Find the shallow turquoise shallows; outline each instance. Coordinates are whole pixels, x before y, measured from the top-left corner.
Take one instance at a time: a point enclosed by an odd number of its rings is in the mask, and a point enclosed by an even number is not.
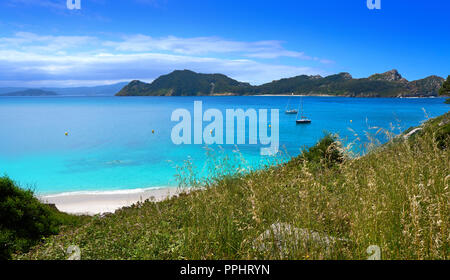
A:
[[[81,191],[108,191],[155,187],[176,186],[177,165],[181,166],[188,158],[201,170],[207,158],[204,145],[174,145],[171,140],[171,131],[176,123],[170,121],[174,109],[183,108],[193,112],[194,101],[202,101],[204,109],[215,108],[225,113],[225,109],[280,109],[280,149],[292,156],[299,154],[301,148],[312,145],[322,137],[325,131],[337,133],[349,143],[357,139],[354,151],[359,151],[367,140],[366,132],[374,134],[380,128],[398,127],[402,130],[418,125],[428,117],[435,117],[448,111],[450,106],[445,104],[443,98],[410,99],[307,97],[303,98],[305,115],[313,121],[311,125],[295,125],[296,116],[283,114],[290,97],[131,97],[127,98],[109,97],[56,97],[48,98],[8,97],[0,98],[0,175],[6,174],[24,187],[32,188],[39,194],[44,194]],[[260,162],[269,160],[260,156],[260,145],[242,145],[237,147],[250,165],[255,166]],[[226,154],[237,148],[232,145],[223,145]],[[290,100],[291,105],[299,106],[301,100],[297,97]],[[383,142],[387,139],[378,134],[377,138]]]

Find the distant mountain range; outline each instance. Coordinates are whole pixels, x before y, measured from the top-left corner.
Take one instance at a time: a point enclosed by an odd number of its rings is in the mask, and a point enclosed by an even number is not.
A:
[[[0,96],[113,96],[125,86],[129,83],[123,82],[110,85],[106,85],[89,87],[79,87],[57,88],[36,88],[14,87],[6,87],[0,88]]]
[[[0,94],[0,96],[12,96],[10,97],[17,96],[57,96],[57,94],[55,92],[47,91],[36,89],[25,89],[27,90],[23,90],[5,93]]]
[[[151,83],[146,83],[136,80],[129,83],[124,82],[115,84],[89,87],[55,88],[40,88],[8,87],[0,88],[0,96],[127,96],[198,96],[221,95],[258,95],[271,94],[275,95],[288,94],[345,96],[354,97],[424,97],[437,96],[439,90],[444,82],[443,78],[436,76],[430,76],[422,79],[409,82],[399,74],[397,70],[393,70],[379,74],[375,74],[367,78],[355,79],[348,73],[341,73],[324,77],[318,75],[312,76],[304,75],[278,80],[258,86],[252,86],[251,84],[237,81],[222,74],[202,74],[187,70],[177,70],[169,74],[161,76]]]
[[[239,82],[222,74],[202,74],[187,70],[177,70],[169,74],[161,76],[150,84],[136,80],[131,82],[118,92],[116,96],[196,96],[219,95],[245,95],[282,94],[321,95],[358,97],[425,97],[436,96],[445,79],[437,76],[430,76],[426,78],[409,82],[400,75],[396,69],[380,74],[375,74],[367,78],[355,79],[348,73],[342,73],[324,77],[319,75],[311,76],[304,75],[278,80],[258,86],[253,86],[248,83]]]

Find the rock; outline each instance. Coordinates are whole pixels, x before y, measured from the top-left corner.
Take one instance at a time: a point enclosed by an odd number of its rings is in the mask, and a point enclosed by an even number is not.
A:
[[[101,214],[100,213],[99,218],[107,218],[113,216],[113,213],[109,212],[106,212]]]
[[[342,72],[337,75],[339,76],[346,80],[350,80],[353,79],[352,75],[350,73],[346,72]]]
[[[377,80],[394,82],[403,82],[401,83],[409,82],[405,79],[404,79],[398,71],[394,69],[394,70],[389,71],[384,73],[379,74],[375,74],[369,77],[369,80]]]
[[[450,118],[445,118],[439,123],[439,127],[445,126],[446,125],[450,123]]]
[[[273,255],[282,257],[293,248],[294,250],[300,248],[302,245],[307,247],[312,246],[316,247],[318,246],[323,248],[324,252],[329,252],[333,245],[339,242],[350,242],[346,239],[338,238],[319,233],[310,229],[296,228],[286,223],[276,223],[271,225],[269,229],[264,232],[254,241],[253,245],[255,249],[261,252],[266,252],[271,251]]]
[[[420,128],[416,128],[411,131],[403,136],[404,139],[407,139],[413,135],[417,133],[417,132],[422,130],[422,128],[418,127]]]

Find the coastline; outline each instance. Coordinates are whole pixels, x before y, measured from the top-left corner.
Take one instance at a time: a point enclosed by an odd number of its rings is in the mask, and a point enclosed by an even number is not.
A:
[[[338,95],[316,94],[307,95],[301,94],[296,94],[292,95],[288,94],[261,94],[257,95],[245,95],[245,96],[266,97],[291,97],[289,96],[298,97],[334,97],[355,98],[371,98],[369,99],[377,98],[408,99],[419,99],[438,98],[445,98],[445,96],[387,96],[383,97],[377,96],[360,96]]]
[[[449,97],[447,96],[361,96],[339,95],[315,94],[257,94],[214,94],[210,95],[186,96],[175,96],[155,95],[141,96],[131,95],[127,96],[109,95],[100,95],[96,96],[82,95],[69,95],[47,96],[4,96],[0,95],[0,98],[69,98],[78,97],[76,98],[85,97],[90,97],[100,98],[102,97],[107,98],[114,97],[112,98],[121,97],[184,97],[291,97],[289,96],[298,97],[332,97],[355,98],[371,98],[369,99],[378,98],[407,99],[417,99],[440,98],[444,99]]]
[[[38,199],[47,204],[54,204],[58,210],[69,214],[82,215],[95,215],[99,214],[112,213],[121,208],[130,206],[138,202],[142,202],[149,199],[155,201],[162,201],[172,197],[182,192],[179,188],[173,187],[163,187],[161,188],[135,189],[129,190],[108,191],[88,192],[73,192],[38,196]]]
[[[291,97],[289,96],[298,97],[348,97],[346,96],[327,95],[325,94],[321,95],[319,94],[315,95],[311,95],[293,94],[295,95],[289,94],[259,94],[255,95],[248,95],[246,96],[264,97]]]

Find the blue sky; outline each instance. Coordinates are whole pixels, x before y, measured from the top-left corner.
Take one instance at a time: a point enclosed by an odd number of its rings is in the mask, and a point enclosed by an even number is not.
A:
[[[67,10],[66,0],[1,0],[0,5],[0,86],[72,86],[105,84],[136,79],[150,81],[161,75],[177,69],[188,69],[205,73],[222,73],[242,81],[259,84],[281,78],[304,74],[327,75],[346,71],[358,78],[396,68],[408,81],[432,75],[446,76],[450,74],[450,1],[444,0],[414,1],[400,0],[381,0],[381,10],[368,10],[365,0],[311,0],[279,1],[228,0],[224,1],[172,0],[81,0],[82,10]]]

